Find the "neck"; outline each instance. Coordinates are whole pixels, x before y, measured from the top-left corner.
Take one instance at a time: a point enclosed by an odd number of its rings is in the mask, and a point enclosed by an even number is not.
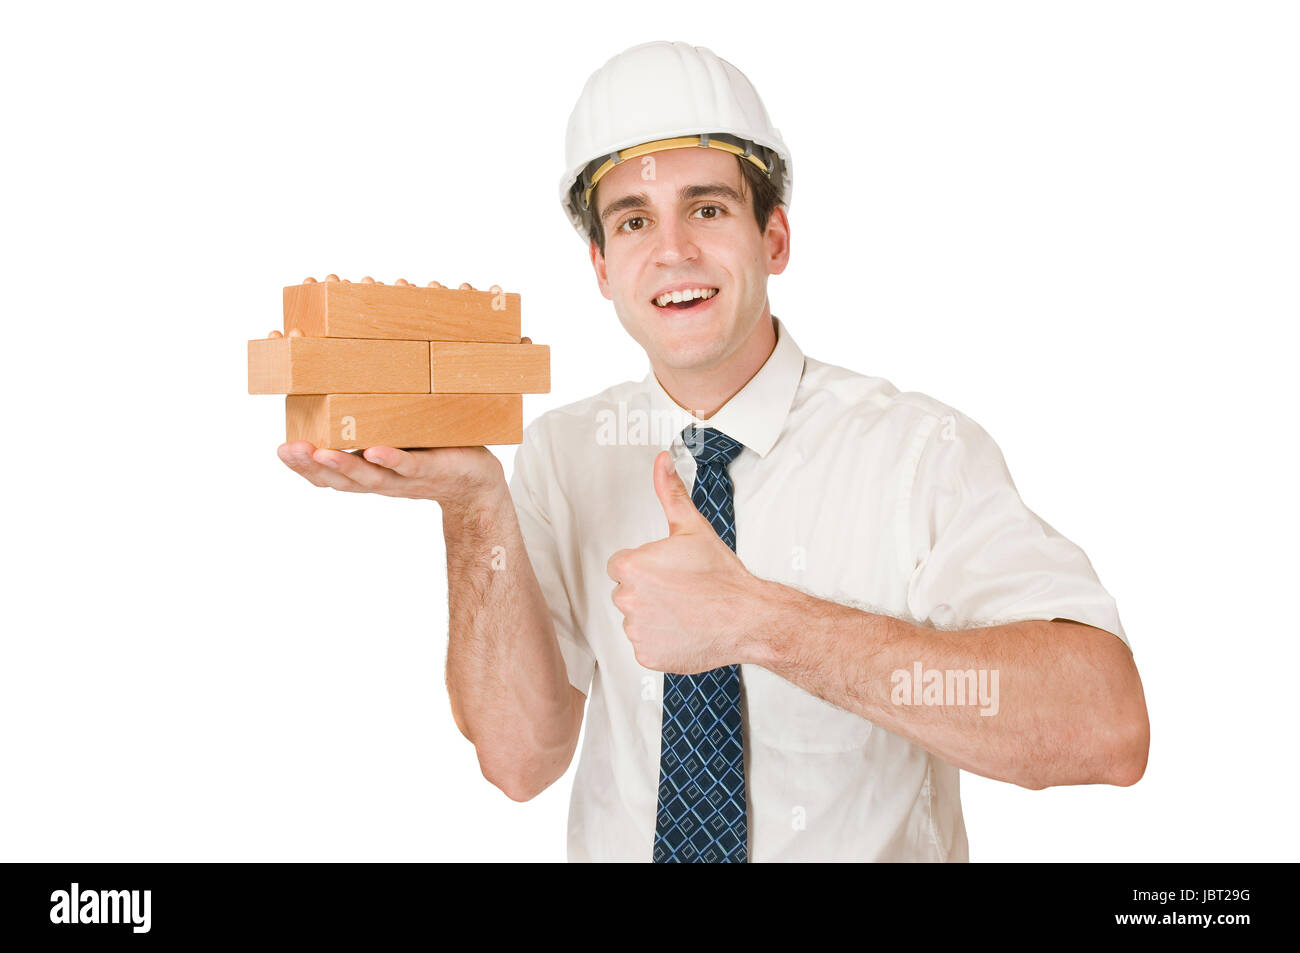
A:
[[[708,419],[746,385],[764,365],[774,350],[777,338],[775,324],[770,312],[770,306],[765,303],[762,319],[740,348],[717,364],[707,368],[676,369],[658,365],[652,362],[652,368],[665,393],[678,405],[701,419]]]

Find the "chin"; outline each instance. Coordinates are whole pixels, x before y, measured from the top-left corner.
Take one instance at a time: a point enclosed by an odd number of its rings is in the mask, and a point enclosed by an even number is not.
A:
[[[638,308],[633,322],[622,321],[626,330],[642,347],[652,359],[676,370],[690,370],[710,367],[724,358],[733,346],[735,328],[733,316],[725,311],[700,316],[693,320],[681,318],[674,319],[656,309],[642,313]]]
[[[663,338],[659,341],[660,361],[677,370],[688,370],[708,368],[719,362],[727,354],[727,340],[721,333],[690,333]]]

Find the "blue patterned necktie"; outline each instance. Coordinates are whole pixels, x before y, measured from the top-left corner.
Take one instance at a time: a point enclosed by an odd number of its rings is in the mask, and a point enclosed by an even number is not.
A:
[[[682,862],[747,862],[747,821],[738,664],[692,675],[664,673],[660,778],[653,861],[657,863]],[[698,464],[691,499],[725,543],[735,551],[735,525],[732,482],[726,468],[743,446],[720,431],[687,426],[681,436]]]

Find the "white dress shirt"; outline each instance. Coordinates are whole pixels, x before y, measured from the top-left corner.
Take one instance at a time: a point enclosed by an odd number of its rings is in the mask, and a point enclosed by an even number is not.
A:
[[[652,461],[662,449],[671,449],[688,490],[696,468],[679,435],[688,423],[718,429],[745,445],[728,469],[734,485],[737,555],[750,572],[826,599],[940,628],[972,628],[1030,619],[1078,621],[1111,632],[1128,644],[1113,599],[1101,585],[1085,553],[1024,506],[992,437],[965,415],[921,393],[900,393],[890,382],[805,357],[779,320],[778,341],[769,359],[748,384],[708,420],[695,419],[667,396],[653,373],[544,414],[526,429],[509,483],[527,550],[550,610],[570,682],[589,696],[569,815],[568,858],[572,861],[650,861],[655,831],[660,759],[663,674],[637,664],[614,602],[605,564],[614,552],[666,537],[668,525],[652,483]],[[742,664],[741,679],[750,861],[963,861],[969,859],[956,766],[842,708],[838,708],[758,665]]]

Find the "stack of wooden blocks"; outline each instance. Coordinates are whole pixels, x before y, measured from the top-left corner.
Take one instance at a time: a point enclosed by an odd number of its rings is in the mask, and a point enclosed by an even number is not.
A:
[[[550,392],[549,348],[521,337],[521,296],[494,287],[480,292],[465,284],[454,290],[433,282],[422,288],[400,279],[391,286],[367,277],[356,283],[331,275],[321,282],[311,278],[283,289],[284,333],[248,342],[249,394],[286,394],[287,441],[306,441],[319,448],[349,450],[380,446],[407,448],[517,444],[522,441],[522,394]]]

